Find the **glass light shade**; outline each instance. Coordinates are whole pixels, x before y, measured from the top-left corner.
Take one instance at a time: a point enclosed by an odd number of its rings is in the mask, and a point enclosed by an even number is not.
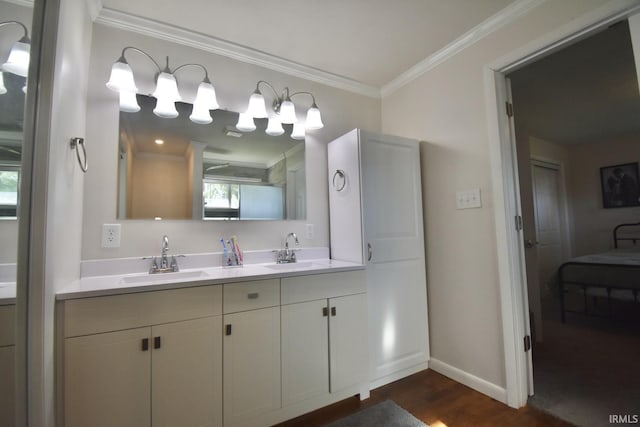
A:
[[[2,94],[6,94],[7,92],[6,85],[5,87],[3,73],[4,72],[0,71],[0,95]]]
[[[152,112],[157,116],[163,118],[176,118],[179,114],[175,106],[175,101],[165,98],[159,97],[161,98],[157,98],[156,106]]]
[[[266,109],[265,99],[261,93],[256,90],[251,96],[249,101],[249,105],[247,110],[247,114],[254,118],[267,118],[268,116]]]
[[[305,128],[303,124],[299,123],[295,123],[292,130],[291,137],[293,139],[299,140],[303,140],[305,137]]]
[[[23,93],[26,94],[27,92],[27,85],[25,82],[25,84],[22,88]]]
[[[198,88],[196,98],[194,102],[194,110],[198,105],[198,109],[203,108],[210,110],[214,110],[219,108],[219,104],[218,104],[215,90],[212,84],[208,82],[202,81]]]
[[[193,106],[192,112],[188,119],[197,124],[210,124],[213,120],[210,113],[209,109],[201,103],[200,104],[196,102]]]
[[[283,134],[284,130],[281,123],[279,119],[275,117],[270,117],[268,121],[268,124],[265,133],[271,136],[278,136]]]
[[[159,100],[164,99],[163,103],[166,101],[176,102],[182,100],[178,91],[176,79],[175,79],[174,75],[166,72],[162,72],[158,75],[155,92],[151,95]]]
[[[135,84],[133,73],[129,65],[125,62],[116,61],[112,66],[109,82],[106,83],[107,88],[117,92],[126,91],[134,93],[138,90]]]
[[[18,42],[14,43],[7,60],[2,66],[2,70],[24,77],[28,75],[29,62],[30,58],[30,44],[19,40]]]
[[[280,119],[282,123],[287,124],[292,124],[297,122],[297,119],[295,111],[295,107],[292,101],[286,100],[281,103],[280,109]]]
[[[321,115],[320,111],[316,106],[312,106],[307,112],[305,129],[309,130],[320,129],[323,127],[323,123],[321,119]]]
[[[125,91],[121,91],[119,94],[119,107],[120,111],[132,113],[138,112],[141,109],[137,101],[136,94],[135,92]]]
[[[256,126],[252,117],[246,113],[239,113],[239,117],[236,126],[237,129],[242,132],[251,132],[255,130]]]

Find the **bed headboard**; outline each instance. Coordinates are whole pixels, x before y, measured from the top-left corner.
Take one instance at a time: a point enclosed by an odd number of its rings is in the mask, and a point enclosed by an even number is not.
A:
[[[640,223],[628,223],[626,224],[621,224],[616,226],[613,231],[614,247],[616,250],[619,246],[619,242],[624,241],[631,241],[635,247],[637,241],[640,241]]]

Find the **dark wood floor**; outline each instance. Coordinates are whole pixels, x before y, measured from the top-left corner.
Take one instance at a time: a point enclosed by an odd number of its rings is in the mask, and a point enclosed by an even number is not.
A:
[[[278,425],[280,427],[318,427],[385,400],[389,398],[431,427],[486,426],[509,426],[526,427],[530,426],[567,427],[571,425],[531,407],[527,407],[516,410],[430,370],[426,370],[372,391],[370,399],[361,402],[357,396],[337,403]]]

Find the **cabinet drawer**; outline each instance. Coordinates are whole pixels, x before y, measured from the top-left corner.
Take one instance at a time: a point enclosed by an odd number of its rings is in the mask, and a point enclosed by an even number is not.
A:
[[[306,276],[288,277],[282,279],[282,305],[289,304],[320,299],[330,298],[361,293],[366,292],[365,270],[362,270],[344,272],[320,274]]]
[[[13,345],[15,344],[15,305],[6,305],[4,306],[0,306],[0,347],[4,346]]]
[[[223,296],[224,300],[223,307],[224,313],[230,313],[257,309],[276,306],[280,306],[280,279],[269,279],[267,280],[262,280],[229,284],[224,284]]]
[[[222,314],[222,286],[218,285],[126,294],[70,300],[64,302],[64,323],[65,337],[69,337],[148,326]]]

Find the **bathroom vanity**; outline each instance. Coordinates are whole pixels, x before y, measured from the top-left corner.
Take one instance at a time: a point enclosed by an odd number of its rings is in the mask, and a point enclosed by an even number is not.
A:
[[[288,264],[258,264],[235,268],[220,267],[154,275],[142,274],[105,276],[82,279],[57,295],[57,315],[59,359],[59,425],[68,427],[83,426],[268,426],[357,394],[368,398],[366,281],[362,264],[326,260],[314,260]]]

